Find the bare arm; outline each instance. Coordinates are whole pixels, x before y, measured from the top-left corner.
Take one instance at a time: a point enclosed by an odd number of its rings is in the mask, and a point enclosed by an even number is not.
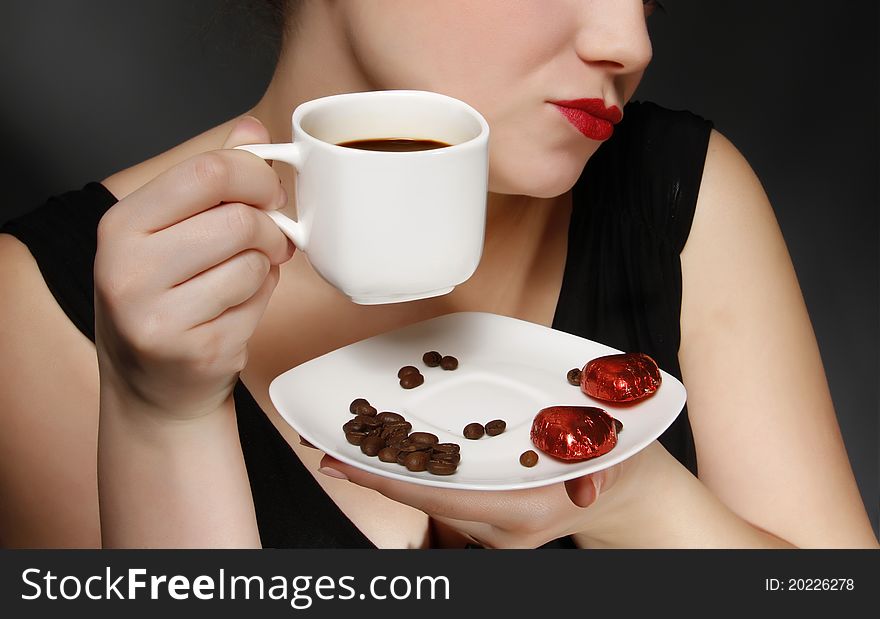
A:
[[[46,286],[35,261],[24,245],[10,235],[1,234],[0,240],[0,319],[0,374],[4,379],[0,392],[0,508],[0,544],[5,547],[100,547],[96,467],[98,412],[98,376],[94,345],[70,323]]]
[[[218,409],[194,420],[159,419],[150,412],[135,410],[139,405],[106,389],[101,398],[98,470],[103,547],[197,548],[201,547],[260,548],[260,542],[249,484],[236,425],[235,412],[231,398]]]
[[[727,139],[715,131],[711,137],[694,221],[682,258],[683,294],[681,317],[682,341],[679,353],[700,471],[698,481],[657,444],[629,465],[636,470],[624,476],[595,507],[596,519],[580,539],[587,546],[778,547],[878,547],[852,474],[837,423],[816,341],[790,259],[767,196],[747,162]],[[629,528],[612,522],[614,503],[632,505]]]
[[[197,423],[143,424],[125,402],[114,403],[110,393],[101,406],[101,455],[98,459],[99,395],[98,367],[94,345],[71,324],[52,296],[27,248],[11,236],[0,234],[0,338],[3,342],[0,370],[5,380],[0,395],[0,504],[0,543],[4,547],[47,548],[95,548],[103,546],[204,547],[208,546],[259,547],[260,542],[231,401],[219,413]],[[99,516],[99,466],[103,500]]]
[[[793,268],[769,201],[750,167],[730,142],[716,132],[712,137],[693,228],[682,256],[683,285],[681,365],[689,396],[689,407],[702,483],[741,519],[802,547],[876,546],[876,541],[859,494],[842,441],[816,341]]]
[[[287,200],[275,173],[263,161],[239,151],[222,150],[193,157],[165,171],[109,209],[98,226],[95,265],[96,344],[100,378],[100,423],[98,446],[98,472],[102,535],[104,547],[260,547],[260,542],[247,473],[238,436],[232,392],[240,371],[246,366],[248,342],[277,283],[280,263],[291,257],[289,242],[261,210],[275,208]],[[269,139],[266,130],[253,118],[237,123],[224,146]]]
[[[681,317],[682,341],[679,353],[698,460],[698,480],[657,444],[625,464],[617,482],[592,508],[593,518],[578,539],[585,546],[766,548],[805,547],[878,547],[852,474],[837,423],[816,341],[785,244],[768,200],[754,172],[733,145],[719,133],[712,132],[694,222],[682,259],[683,293]]]

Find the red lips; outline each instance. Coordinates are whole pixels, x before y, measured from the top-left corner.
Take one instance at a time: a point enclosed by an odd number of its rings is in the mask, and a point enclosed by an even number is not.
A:
[[[588,138],[600,141],[610,138],[613,133],[613,125],[619,123],[623,116],[621,110],[616,106],[606,107],[603,100],[598,98],[583,98],[585,99],[551,101],[572,125]]]

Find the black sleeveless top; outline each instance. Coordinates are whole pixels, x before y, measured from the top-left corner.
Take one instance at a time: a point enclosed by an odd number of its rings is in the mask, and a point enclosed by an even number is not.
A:
[[[689,235],[712,123],[690,113],[667,110],[652,103],[628,103],[623,120],[590,160],[574,188],[567,261],[552,327],[627,351],[642,351],[652,356],[664,370],[681,379],[678,357],[682,285],[679,255]],[[239,380],[234,392],[239,432],[251,486],[262,544],[267,547],[374,547],[318,485]],[[93,269],[98,221],[117,199],[99,183],[90,183],[80,190],[53,197],[44,206],[5,225],[2,231],[17,237],[31,251],[52,294],[75,326],[94,342]],[[695,475],[698,464],[686,408],[660,439],[665,448]],[[565,537],[546,546],[571,547],[571,540]]]

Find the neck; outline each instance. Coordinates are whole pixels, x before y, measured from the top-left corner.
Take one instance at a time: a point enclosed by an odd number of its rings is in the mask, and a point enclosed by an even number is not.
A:
[[[340,93],[376,90],[356,63],[338,18],[333,12],[333,3],[315,2],[302,3],[297,21],[302,25],[293,32],[288,33],[272,79],[263,97],[250,113],[260,119],[270,131],[273,142],[291,141],[290,117],[293,109],[305,101]]]

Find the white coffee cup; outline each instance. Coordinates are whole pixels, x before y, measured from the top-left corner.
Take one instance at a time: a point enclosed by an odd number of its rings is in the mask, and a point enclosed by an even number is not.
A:
[[[292,114],[293,143],[238,146],[263,158],[288,163],[296,169],[297,222],[275,211],[268,214],[308,259],[315,271],[357,304],[395,303],[446,294],[473,274],[480,260],[484,240],[488,178],[488,123],[473,107],[451,97],[426,91],[388,90],[335,95],[300,104]],[[337,145],[346,141],[396,138],[443,141],[451,146],[429,150],[402,152],[363,150]]]

